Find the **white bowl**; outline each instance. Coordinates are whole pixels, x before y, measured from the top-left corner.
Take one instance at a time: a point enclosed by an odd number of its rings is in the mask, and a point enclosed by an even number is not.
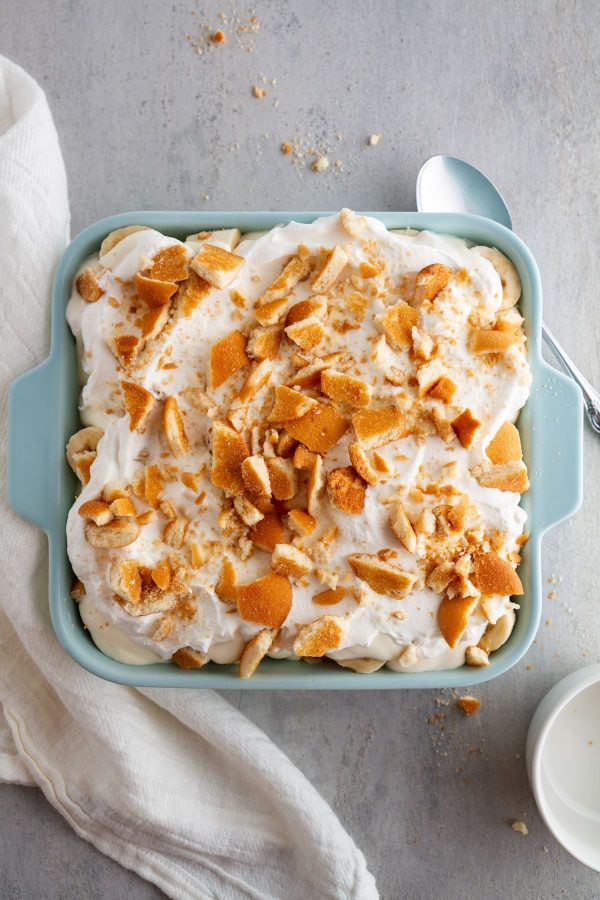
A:
[[[526,753],[529,778],[539,810],[548,828],[571,855],[595,871],[600,871],[600,663],[579,670],[569,675],[552,688],[539,705],[530,724],[527,740]]]

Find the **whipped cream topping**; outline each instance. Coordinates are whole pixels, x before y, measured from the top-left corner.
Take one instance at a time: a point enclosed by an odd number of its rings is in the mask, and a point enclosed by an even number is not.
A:
[[[529,395],[531,379],[523,346],[512,345],[498,358],[474,357],[467,342],[475,313],[479,327],[492,327],[503,304],[503,287],[495,267],[479,251],[458,238],[426,232],[389,232],[381,222],[368,218],[359,238],[347,234],[336,215],[307,224],[292,223],[240,242],[234,251],[246,261],[235,281],[223,290],[214,289],[189,318],[179,317],[153,342],[152,353],[143,354],[132,378],[124,372],[110,347],[115,334],[125,333],[132,279],[161,249],[180,243],[149,228],[128,235],[102,256],[89,260],[105,293],[97,302],[89,303],[74,290],[66,314],[76,339],[82,385],[80,408],[82,423],[104,429],[89,478],[70,512],[67,526],[69,558],[86,591],[79,610],[95,642],[108,656],[133,664],[166,660],[181,647],[192,647],[217,662],[233,662],[262,626],[241,618],[235,605],[225,603],[216,595],[224,551],[233,561],[241,584],[270,572],[270,555],[259,549],[243,559],[236,540],[225,535],[218,521],[224,493],[210,482],[212,421],[225,421],[248,371],[239,371],[209,394],[215,406],[208,413],[195,405],[193,389],[206,390],[210,348],[234,329],[247,333],[255,324],[253,306],[302,244],[315,256],[324,248],[344,246],[354,278],[329,301],[324,340],[308,355],[317,359],[339,350],[351,355],[355,364],[349,373],[370,385],[379,404],[412,405],[417,387],[410,380],[400,388],[385,378],[391,366],[413,375],[415,364],[407,349],[392,349],[374,321],[391,305],[411,296],[417,271],[438,262],[463,275],[450,281],[441,298],[421,311],[417,326],[435,340],[443,367],[457,386],[455,411],[468,407],[481,425],[474,445],[467,450],[456,440],[445,444],[436,433],[416,433],[377,448],[381,467],[388,470],[367,490],[362,514],[351,515],[322,500],[313,542],[338,529],[318,567],[336,575],[346,594],[333,606],[322,606],[312,599],[327,587],[315,572],[294,581],[292,607],[269,654],[279,658],[293,655],[293,644],[300,628],[326,614],[335,616],[343,629],[338,648],[326,654],[336,660],[376,659],[399,671],[455,667],[464,663],[465,648],[477,644],[489,625],[515,606],[504,596],[490,596],[474,610],[456,648],[450,649],[437,622],[441,596],[425,584],[428,559],[428,540],[419,535],[415,554],[405,550],[389,527],[390,504],[399,498],[411,519],[443,501],[424,490],[429,484],[448,485],[467,496],[474,510],[472,527],[495,537],[494,550],[503,557],[516,553],[526,517],[516,492],[481,486],[472,471],[487,459],[485,449],[504,421],[514,421]],[[87,543],[80,505],[100,496],[107,483],[133,484],[148,464],[167,464],[160,403],[152,410],[144,434],[130,431],[119,382],[134,379],[158,399],[177,396],[191,449],[176,465],[191,476],[184,485],[179,473],[165,481],[162,497],[191,522],[187,539],[200,547],[201,565],[188,571],[195,611],[186,617],[174,617],[168,634],[156,636],[162,613],[133,617],[115,599],[110,573],[116,556],[152,568],[167,554],[161,537],[166,521],[159,512],[132,544],[116,551],[99,550]],[[350,553],[376,553],[393,547],[395,565],[418,576],[414,589],[403,601],[373,591],[347,564]],[[293,370],[292,354],[299,349],[285,339],[272,365],[272,383],[283,384]],[[265,419],[273,403],[269,385],[246,404],[243,413],[247,424]],[[324,457],[324,472],[349,464],[348,446],[355,439],[350,428]],[[357,291],[369,299],[365,319],[349,327],[348,297]],[[374,257],[381,263],[379,275],[360,280],[360,264]],[[294,288],[293,303],[313,295],[309,279]],[[201,239],[185,242],[191,259],[201,245]],[[440,401],[422,401],[443,410]],[[220,245],[217,232],[209,243]]]

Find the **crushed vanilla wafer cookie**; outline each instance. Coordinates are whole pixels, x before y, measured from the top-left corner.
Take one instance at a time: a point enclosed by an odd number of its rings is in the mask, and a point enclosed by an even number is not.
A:
[[[170,661],[183,668],[200,668],[209,663],[239,663],[240,676],[260,678],[263,657],[328,658],[364,676],[385,665],[399,672],[488,664],[514,628],[522,586],[516,571],[526,518],[518,502],[529,481],[515,420],[531,389],[522,320],[516,307],[520,287],[514,266],[494,248],[472,248],[465,241],[426,232],[389,232],[378,220],[343,209],[341,214],[245,237],[235,228],[195,233],[182,242],[141,225],[112,232],[76,276],[66,316],[76,338],[83,385],[80,404],[83,428],[68,441],[67,458],[82,485],[68,519],[68,551],[77,581],[73,596],[93,639],[106,654],[128,662]]]

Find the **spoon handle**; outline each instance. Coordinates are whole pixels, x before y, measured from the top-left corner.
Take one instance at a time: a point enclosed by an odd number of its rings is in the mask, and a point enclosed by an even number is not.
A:
[[[542,335],[547,345],[552,351],[566,373],[570,375],[582,390],[587,417],[591,426],[595,432],[600,433],[600,395],[587,380],[559,344],[546,325],[542,322]]]

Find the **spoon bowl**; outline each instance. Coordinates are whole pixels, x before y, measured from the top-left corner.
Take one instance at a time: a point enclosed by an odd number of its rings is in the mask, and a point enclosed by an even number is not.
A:
[[[480,171],[462,159],[446,155],[438,155],[430,158],[423,165],[418,175],[416,189],[418,211],[457,212],[468,212],[492,219],[512,230],[512,221],[506,204],[500,192],[490,180]]]

